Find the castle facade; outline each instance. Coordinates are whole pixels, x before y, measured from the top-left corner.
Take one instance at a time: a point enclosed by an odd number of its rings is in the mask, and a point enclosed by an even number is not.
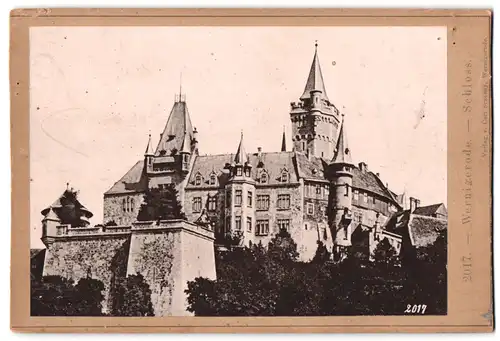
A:
[[[371,232],[373,241],[376,233],[384,233],[382,226],[390,216],[404,208],[403,197],[392,192],[381,180],[378,174],[371,172],[365,162],[354,164],[348,144],[346,118],[330,100],[327,93],[316,48],[304,90],[298,101],[290,104],[293,147],[288,151],[283,131],[281,150],[274,152],[264,152],[259,148],[256,152],[248,153],[245,147],[243,132],[239,142],[235,141],[233,153],[214,155],[200,155],[198,134],[192,123],[185,98],[181,94],[177,97],[155,150],[150,136],[144,156],[117,182],[104,195],[104,221],[128,226],[135,221],[146,190],[174,184],[179,192],[179,198],[189,221],[208,220],[215,231],[216,243],[229,234],[239,233],[245,245],[262,242],[265,246],[280,228],[287,229],[297,243],[301,259],[308,260],[313,257],[319,240],[335,253],[341,254],[343,249],[351,245],[351,236],[356,228]],[[401,247],[401,235],[385,233],[396,249]]]

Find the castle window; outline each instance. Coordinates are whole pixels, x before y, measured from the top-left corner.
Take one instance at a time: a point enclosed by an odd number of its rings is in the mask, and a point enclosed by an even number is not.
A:
[[[268,177],[266,172],[262,172],[261,174],[260,181],[262,183],[267,183],[268,181]]]
[[[278,201],[277,206],[278,204],[278,209],[283,210],[290,209],[290,195],[288,194],[282,194],[278,195]]]
[[[200,174],[197,174],[195,178],[195,184],[196,186],[200,186],[202,182],[202,178]]]
[[[278,230],[284,230],[288,231],[290,226],[290,220],[288,219],[278,219],[277,223],[278,227]]]
[[[212,196],[208,198],[208,210],[211,211],[215,211],[216,209],[216,197],[214,196]]]
[[[305,146],[305,142],[302,142],[302,151],[305,151],[306,147]]]
[[[236,216],[235,219],[235,230],[237,231],[241,231],[241,216]]]
[[[345,184],[345,194],[343,195],[348,196],[349,194],[349,185],[347,184]]]
[[[373,201],[374,206],[376,203],[376,197],[374,197],[376,196],[372,197]]]
[[[321,157],[324,157],[324,152],[321,152]]]
[[[247,230],[248,232],[252,232],[252,219],[251,217],[247,217]]]
[[[316,193],[317,195],[321,195],[321,185],[317,184],[319,185],[316,185]]]
[[[268,195],[257,195],[257,210],[260,210],[265,211],[269,210],[270,196]]]
[[[193,212],[198,213],[196,212],[201,212],[202,205],[202,201],[201,197],[196,197],[194,198],[193,199]]]
[[[248,207],[252,207],[253,201],[252,203],[253,199],[253,195],[251,191],[248,191],[247,194],[247,205]]]
[[[150,157],[148,157],[148,164],[151,165],[152,163],[152,158]]]
[[[242,190],[236,190],[235,193],[235,206],[241,206],[242,204]]]
[[[123,212],[126,212],[126,200],[124,197],[122,201],[122,206]]]
[[[245,175],[246,177],[250,177],[251,176],[250,172],[250,168],[245,168]]]
[[[367,203],[368,203],[368,195],[365,191],[364,196],[364,202]]]
[[[256,232],[255,230],[256,235],[260,236],[264,236],[269,234],[269,220],[257,220],[256,223]]]
[[[236,174],[237,176],[241,176],[242,174],[242,169],[241,167],[237,167],[236,170]]]
[[[310,215],[314,215],[314,204],[312,203],[307,203],[307,214]]]
[[[329,193],[329,187],[330,186],[326,185],[324,187],[324,193],[325,197],[327,197],[328,199]]]
[[[289,181],[289,175],[287,171],[285,170],[283,170],[281,174],[281,179],[280,179],[282,183],[285,183]]]
[[[226,207],[229,207],[231,204],[231,190],[228,190],[226,193]]]
[[[216,183],[216,176],[215,174],[211,174],[210,177],[210,185],[215,185]]]
[[[130,211],[133,212],[134,212],[134,206],[135,202],[133,198],[131,198],[130,203]]]
[[[358,201],[359,199],[359,192],[358,190],[354,190],[354,200]]]

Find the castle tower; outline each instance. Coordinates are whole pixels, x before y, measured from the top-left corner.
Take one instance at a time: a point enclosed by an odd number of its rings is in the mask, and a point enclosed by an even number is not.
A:
[[[230,174],[228,183],[226,185],[226,201],[229,205],[226,206],[226,232],[237,233],[242,235],[244,244],[247,245],[253,241],[255,221],[255,181],[252,177],[252,166],[249,161],[248,155],[244,147],[243,134],[242,132],[237,151],[235,155],[234,160],[230,167]]]
[[[354,165],[351,158],[351,152],[348,146],[346,134],[345,120],[342,120],[338,139],[333,158],[327,169],[327,176],[330,183],[329,214],[329,224],[334,240],[334,256],[342,257],[345,253],[346,247],[350,246],[351,242],[352,200],[352,187],[353,171]]]
[[[320,157],[330,160],[333,156],[333,151],[335,147],[335,140],[340,122],[339,111],[330,101],[327,95],[319,60],[317,48],[319,44],[315,44],[315,51],[312,63],[307,80],[304,91],[298,103],[292,101],[290,116],[292,124],[292,138],[294,145],[294,150],[311,156]]]
[[[49,207],[49,209],[42,221],[42,242],[48,247],[53,241],[53,237],[57,235],[57,228],[61,223],[61,221],[52,208],[53,207]]]

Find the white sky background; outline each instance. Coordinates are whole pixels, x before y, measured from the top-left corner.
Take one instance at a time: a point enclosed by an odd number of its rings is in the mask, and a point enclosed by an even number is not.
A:
[[[279,151],[283,126],[287,129],[287,147],[292,150],[289,102],[297,101],[303,91],[314,52],[314,41],[318,39],[320,60],[329,99],[345,114],[349,144],[355,162],[365,161],[372,171],[381,173],[382,180],[398,193],[404,191],[422,200],[423,205],[446,201],[447,117],[446,50],[446,29],[442,27],[215,27],[164,27],[126,28],[108,27],[80,28],[49,27],[31,29],[31,101],[30,105],[31,123],[30,147],[31,175],[31,247],[40,247],[41,210],[51,204],[64,190],[67,182],[80,191],[81,202],[94,213],[93,224],[102,222],[102,194],[119,180],[134,163],[143,157],[148,133],[152,133],[155,148],[179,89],[179,78],[182,71],[182,84],[193,124],[199,132],[201,154],[229,153],[236,151],[241,129],[244,129],[246,150],[253,153],[259,145],[266,151]]]

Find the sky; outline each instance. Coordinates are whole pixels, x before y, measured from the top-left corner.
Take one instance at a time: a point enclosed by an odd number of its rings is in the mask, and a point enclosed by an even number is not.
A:
[[[199,133],[200,154],[235,153],[243,129],[247,152],[255,152],[259,146],[264,152],[280,151],[283,125],[287,135],[287,146],[291,150],[290,102],[296,102],[302,94],[313,57],[316,40],[326,88],[330,101],[345,115],[348,139],[354,163],[363,162],[397,193],[405,192],[421,200],[422,205],[447,201],[447,96],[446,27],[32,27],[30,31],[30,207],[31,247],[41,247],[41,210],[57,199],[69,184],[80,192],[79,201],[94,213],[91,224],[101,223],[103,214],[103,193],[119,180],[136,161],[142,159],[150,132],[156,147],[181,84],[193,123]]]

